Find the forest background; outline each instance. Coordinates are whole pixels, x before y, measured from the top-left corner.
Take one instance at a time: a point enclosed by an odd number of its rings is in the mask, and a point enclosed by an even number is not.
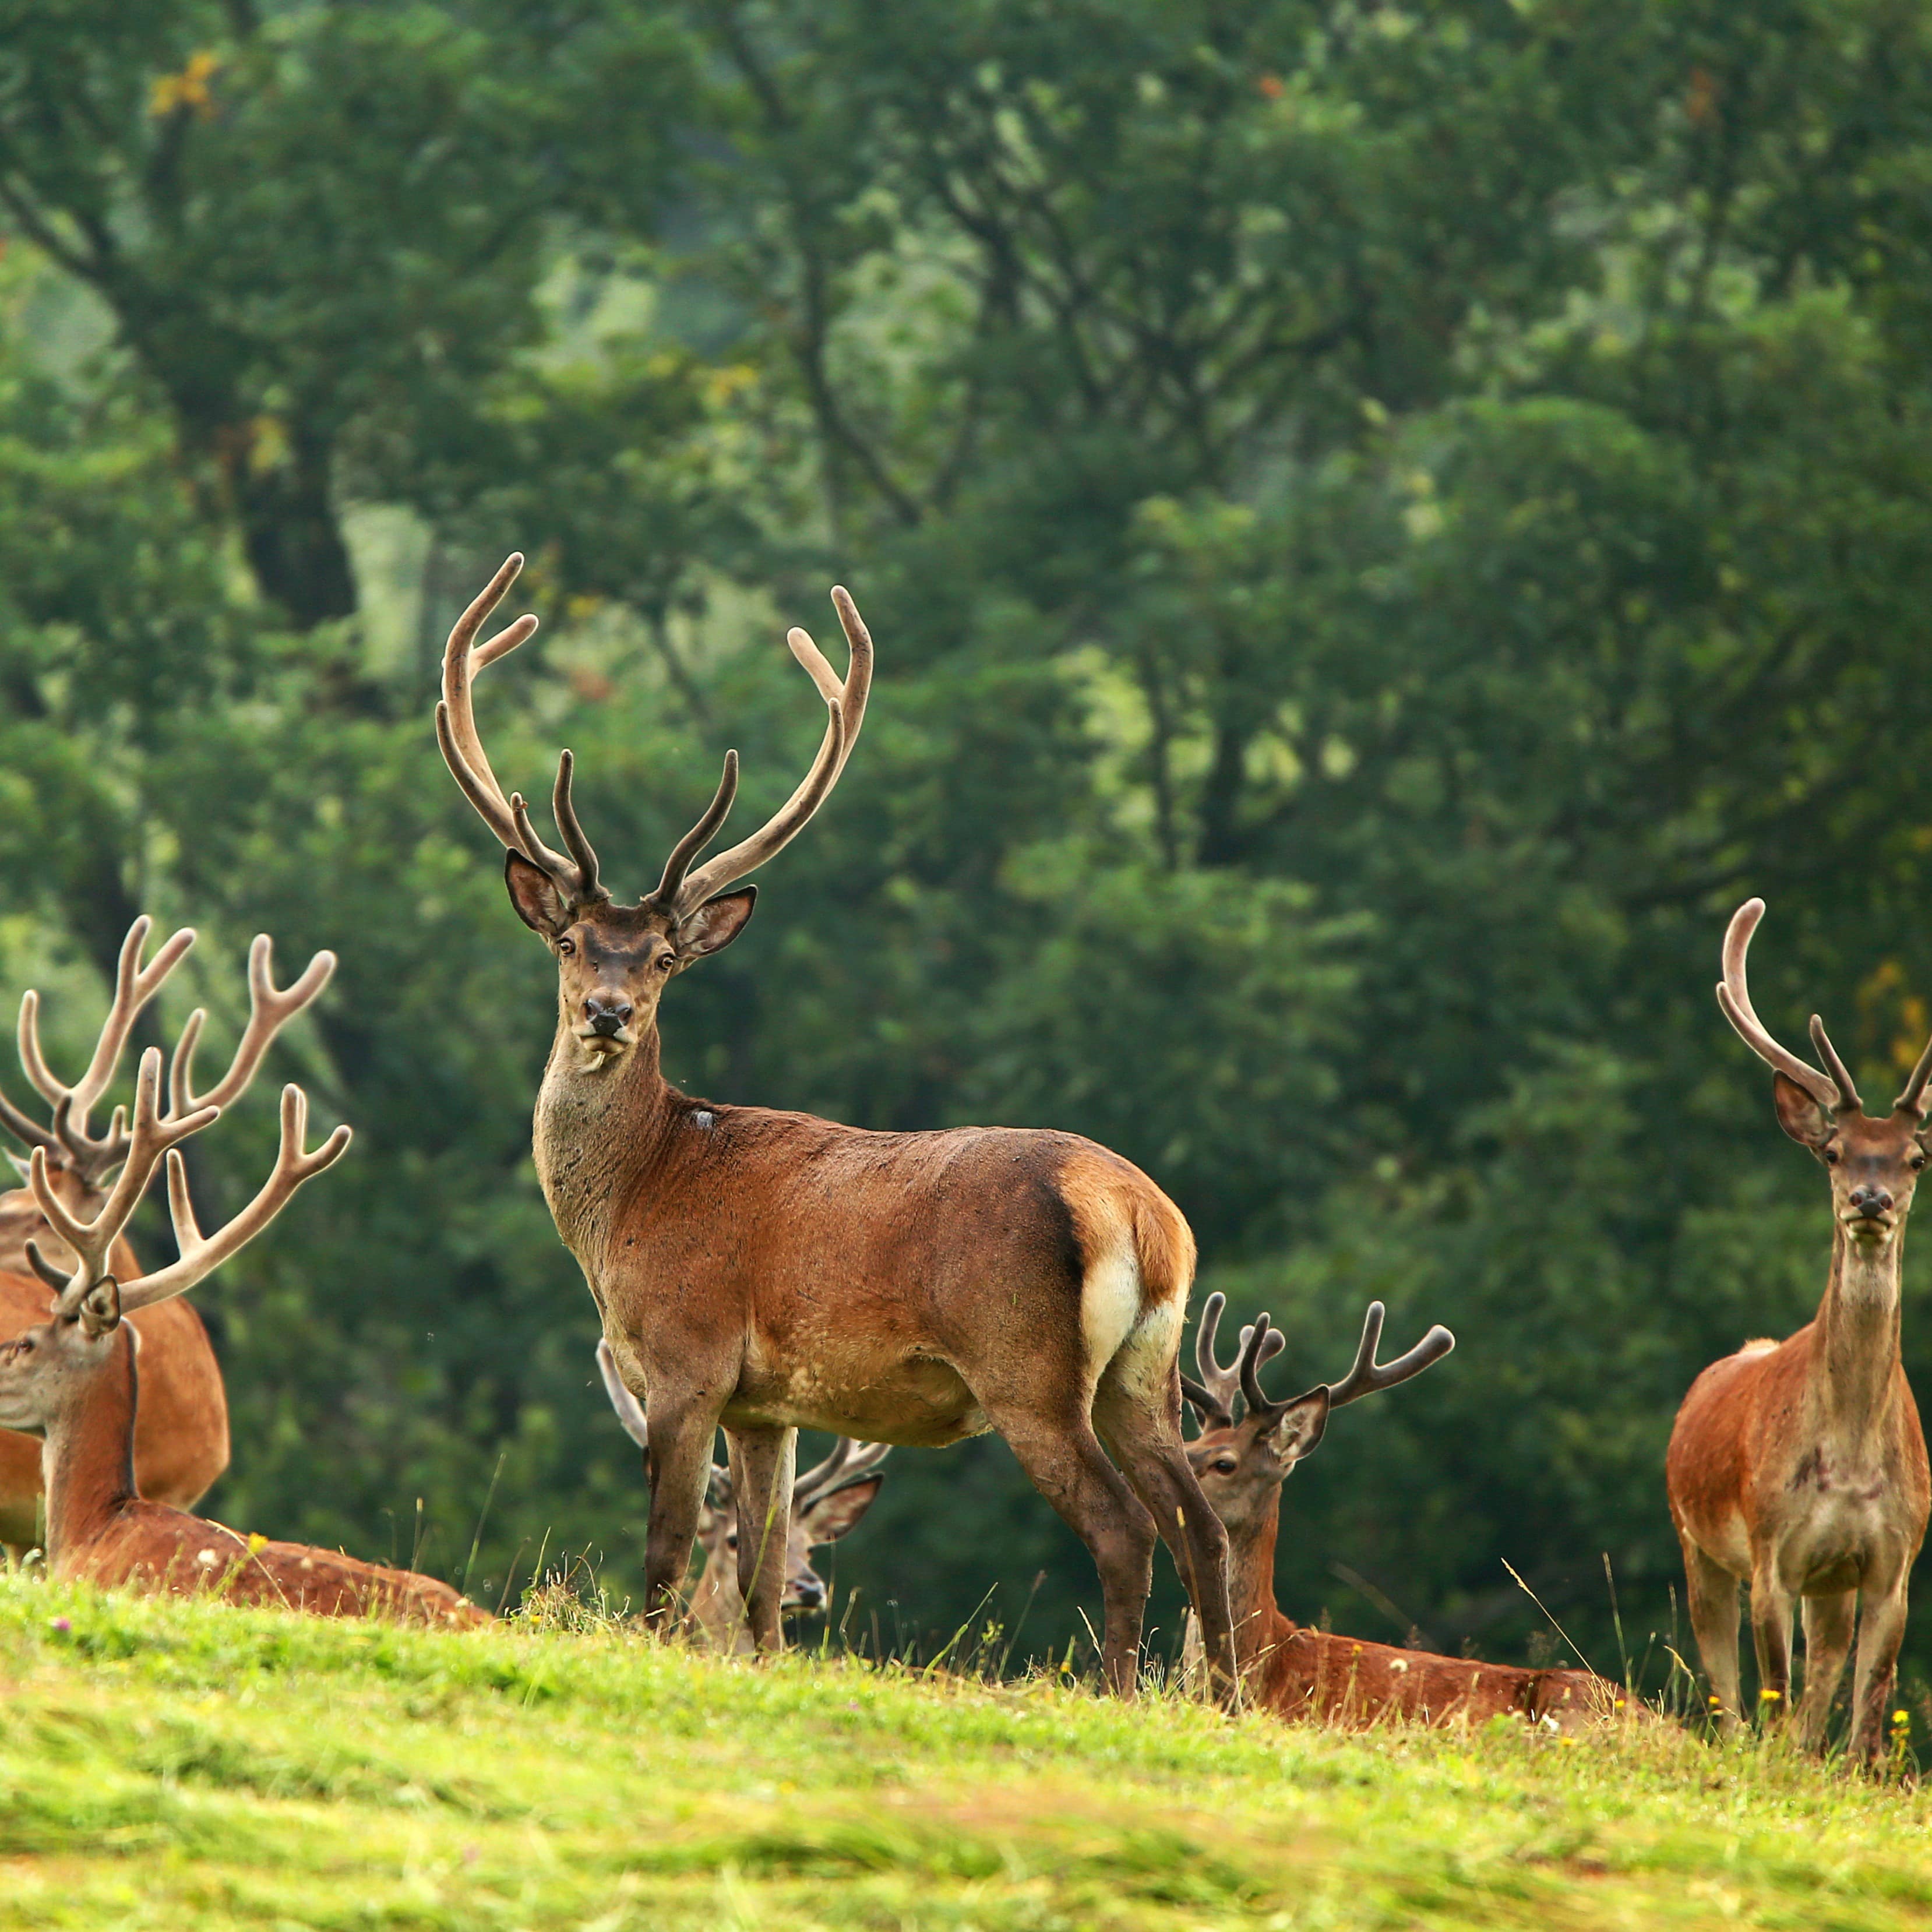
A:
[[[594,1387],[595,1313],[535,1185],[528,1117],[551,1027],[551,962],[504,903],[498,854],[442,769],[430,724],[436,659],[451,618],[512,546],[544,629],[484,686],[483,727],[505,782],[542,794],[558,746],[577,750],[579,803],[620,890],[642,890],[737,744],[749,819],[786,794],[823,722],[782,631],[834,632],[826,586],[850,584],[880,647],[866,736],[832,805],[766,876],[754,925],[666,1003],[666,1070],[690,1090],[897,1129],[986,1120],[1086,1132],[1144,1165],[1191,1217],[1210,1288],[1286,1330],[1282,1389],[1339,1373],[1373,1295],[1399,1346],[1439,1319],[1462,1346],[1426,1381],[1343,1419],[1288,1491],[1282,1602],[1360,1634],[1520,1655],[1542,1625],[1508,1560],[1601,1665],[1616,1666],[1606,1559],[1634,1648],[1672,1616],[1661,1458],[1675,1403],[1705,1361],[1809,1317],[1828,1258],[1826,1193],[1711,996],[1724,919],[1748,892],[1769,900],[1753,983],[1781,1036],[1820,1010],[1869,1092],[1902,1076],[1932,1025],[1924,894],[1932,861],[1932,8],[1898,0],[1451,0],[1423,8],[1251,0],[414,0],[397,4],[10,0],[0,32],[0,983],[42,986],[64,1064],[85,1051],[118,940],[137,909],[203,931],[164,1030],[197,998],[233,1026],[249,935],[342,956],[334,988],[278,1062],[358,1132],[353,1156],[198,1298],[230,1377],[236,1454],[210,1507],[232,1521],[460,1574],[491,1597],[580,1552],[620,1595],[636,1587],[645,1498],[636,1458]],[[1064,1647],[1096,1595],[1086,1558],[993,1441],[895,1456],[876,1510],[837,1561],[860,1631],[933,1644],[968,1618],[1004,1620],[1021,1656]],[[204,1215],[233,1204],[270,1157],[274,1108],[265,1091],[196,1152]],[[1908,1263],[1907,1364],[1932,1388],[1922,1252]]]

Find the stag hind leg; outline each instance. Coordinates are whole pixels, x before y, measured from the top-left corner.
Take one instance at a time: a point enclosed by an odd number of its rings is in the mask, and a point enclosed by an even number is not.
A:
[[[1832,1705],[1852,1642],[1856,1620],[1856,1592],[1849,1591],[1838,1594],[1804,1599],[1800,1607],[1805,1646],[1802,1696],[1798,1707],[1798,1738],[1807,1750],[1820,1751],[1825,1745]]]
[[[1686,1574],[1688,1610],[1700,1654],[1711,1685],[1720,1732],[1727,1736],[1735,1731],[1741,1714],[1738,1642],[1739,1609],[1738,1578],[1709,1557],[1686,1536],[1682,1538]]]
[[[1178,1365],[1168,1364],[1165,1376],[1149,1387],[1135,1373],[1138,1366],[1124,1348],[1103,1372],[1096,1390],[1094,1412],[1095,1426],[1166,1542],[1196,1613],[1213,1692],[1225,1706],[1238,1696],[1238,1673],[1228,1594],[1227,1533],[1200,1488],[1185,1454],[1180,1432],[1180,1391]]]
[[[1086,1545],[1099,1572],[1103,1599],[1102,1666],[1108,1686],[1117,1695],[1131,1696],[1136,1688],[1143,1617],[1151,1583],[1154,1523],[1120,1472],[1106,1456],[1085,1414],[1059,1412],[1018,1400],[1002,1400],[974,1391],[988,1420],[1004,1437],[1034,1486]]]
[[[726,1430],[738,1522],[737,1572],[747,1622],[754,1647],[760,1654],[780,1650],[783,1645],[782,1606],[784,1592],[796,1456],[796,1430],[788,1427]]]

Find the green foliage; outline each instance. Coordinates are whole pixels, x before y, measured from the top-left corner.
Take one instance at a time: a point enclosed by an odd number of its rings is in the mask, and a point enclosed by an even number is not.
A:
[[[484,728],[505,782],[536,796],[568,742],[586,817],[620,889],[642,887],[737,745],[748,818],[782,799],[812,752],[816,707],[778,640],[849,581],[881,649],[867,737],[832,807],[773,870],[746,940],[677,987],[665,1013],[667,1070],[692,1089],[901,1129],[984,1118],[1087,1131],[1147,1166],[1193,1220],[1211,1284],[1288,1333],[1283,1384],[1336,1372],[1374,1294],[1402,1335],[1445,1320],[1461,1346],[1426,1382],[1343,1419],[1291,1490],[1280,1584],[1293,1614],[1506,1654],[1543,1630],[1507,1558],[1600,1664],[1612,1654],[1606,1552],[1635,1649],[1672,1630],[1661,1452],[1676,1400],[1714,1355],[1806,1318],[1826,1266],[1823,1186],[1776,1132],[1758,1072],[1709,1000],[1723,919],[1750,891],[1771,901],[1755,982],[1779,1033],[1820,1008],[1871,1088],[1911,1062],[1932,1022],[1917,946],[1932,823],[1920,616],[1932,600],[1931,50],[1919,16],[1882,7],[1127,5],[831,4],[248,5],[0,12],[0,616],[1,954],[10,980],[48,983],[59,1043],[78,1049],[88,983],[140,905],[208,928],[192,991],[230,1024],[247,935],[341,952],[337,988],[290,1052],[358,1149],[202,1299],[217,1321],[236,1406],[237,1461],[214,1505],[263,1528],[405,1555],[460,1572],[494,1598],[557,1550],[601,1552],[614,1588],[634,1579],[644,1498],[590,1372],[594,1318],[529,1172],[526,1117],[550,1022],[548,962],[502,903],[495,854],[442,772],[428,722],[435,648],[456,609],[513,544],[545,631],[484,686]],[[1094,1596],[1086,1560],[994,1444],[894,1459],[878,1509],[839,1558],[859,1627],[934,1647],[992,1587],[1018,1654],[1064,1649]],[[218,1208],[267,1158],[270,1108],[254,1101],[208,1144],[196,1183]],[[1910,1366],[1932,1370],[1916,1264],[1904,1324]]]

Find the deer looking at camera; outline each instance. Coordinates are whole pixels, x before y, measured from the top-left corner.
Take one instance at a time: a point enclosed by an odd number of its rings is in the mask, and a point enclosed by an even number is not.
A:
[[[1204,1429],[1188,1450],[1204,1492],[1229,1532],[1232,1604],[1245,1688],[1250,1700],[1286,1718],[1349,1726],[1402,1720],[1435,1725],[1508,1714],[1565,1729],[1609,1714],[1624,1701],[1616,1687],[1585,1670],[1520,1669],[1395,1648],[1300,1626],[1280,1612],[1274,1595],[1274,1566],[1282,1486],[1294,1467],[1318,1445],[1334,1409],[1416,1376],[1454,1348],[1454,1336],[1438,1324],[1408,1352],[1386,1366],[1375,1360],[1384,1317],[1382,1303],[1370,1304],[1355,1362],[1346,1378],[1287,1401],[1271,1401],[1262,1390],[1258,1371],[1286,1346],[1264,1313],[1242,1332],[1236,1363],[1222,1366],[1215,1346],[1226,1298],[1216,1292],[1205,1303],[1196,1340],[1199,1380],[1184,1384]]]
[[[34,1147],[28,1178],[35,1201],[70,1261],[59,1267],[30,1238],[26,1258],[55,1297],[50,1316],[0,1346],[0,1424],[43,1431],[48,1564],[52,1576],[164,1594],[214,1594],[232,1603],[280,1606],[325,1616],[387,1614],[446,1624],[491,1621],[443,1584],[428,1577],[368,1564],[327,1550],[248,1537],[137,1494],[134,1455],[140,1396],[137,1334],[128,1318],[188,1291],[265,1228],[304,1182],[334,1162],[350,1143],[350,1129],[339,1126],[316,1150],[306,1150],[307,1099],[293,1084],[283,1090],[279,1154],[270,1177],[248,1206],[212,1234],[203,1235],[194,1216],[179,1144],[220,1118],[212,1104],[160,1111],[161,1056],[151,1048],[142,1056],[117,1180],[91,1219],[75,1214],[56,1190],[45,1148]],[[113,1270],[122,1235],[164,1154],[178,1259],[156,1271],[121,1280]]]
[[[51,1109],[44,1125],[0,1094],[0,1126],[42,1158],[48,1186],[70,1210],[84,1219],[98,1215],[130,1147],[124,1114],[117,1112],[97,1135],[89,1118],[114,1080],[126,1045],[141,1014],[196,940],[191,928],[176,932],[144,967],[142,957],[153,922],[144,915],[130,927],[119,955],[113,997],[86,1070],[70,1087],[50,1071],[40,1047],[38,992],[26,992],[19,1015],[19,1052],[28,1078]],[[224,1385],[203,1324],[190,1303],[174,1298],[142,1310],[134,1323],[142,1341],[143,1396],[134,1448],[139,1492],[150,1500],[191,1509],[228,1466],[230,1445]],[[262,935],[250,950],[250,1017],[228,1070],[206,1094],[192,1092],[192,1060],[206,1015],[198,1008],[184,1023],[170,1069],[170,1115],[230,1105],[248,1088],[277,1032],[321,992],[334,968],[334,955],[321,952],[286,992],[272,983],[271,940]],[[0,1194],[0,1337],[16,1334],[47,1316],[48,1292],[30,1270],[26,1250],[29,1238],[63,1267],[74,1262],[28,1187]],[[36,1540],[42,1493],[40,1444],[27,1436],[0,1430],[0,1540],[16,1556]],[[140,1270],[124,1240],[112,1258],[116,1273],[130,1280]]]
[[[812,1550],[840,1540],[857,1526],[877,1497],[883,1478],[877,1468],[890,1452],[888,1445],[855,1443],[842,1437],[826,1460],[795,1480],[782,1612],[810,1613],[827,1607],[827,1588],[811,1563]],[[706,1648],[737,1655],[754,1653],[737,1575],[741,1524],[728,1470],[713,1464],[697,1535],[704,1567],[690,1600],[689,1617],[694,1636]],[[605,1389],[621,1425],[641,1449],[648,1445],[646,1412],[622,1382],[608,1342],[599,1341],[596,1355]]]
[[[732,942],[752,916],[757,888],[737,884],[800,832],[835,785],[860,732],[872,676],[872,645],[849,596],[832,593],[851,653],[842,681],[802,629],[787,640],[828,706],[826,730],[806,779],[758,832],[699,864],[734,802],[738,760],[730,752],[712,803],[670,853],[655,887],[634,905],[614,901],[572,802],[572,755],[560,758],[552,806],[564,853],[538,838],[521,796],[503,794],[484,751],[472,711],[473,676],[532,634],[527,615],[479,646],[476,634],[521,567],[512,556],[451,633],[436,719],[440,748],[461,789],[506,851],[506,880],[517,913],[550,946],[560,968],[556,1030],[536,1107],[535,1160],[556,1226],[586,1276],[622,1382],[645,1401],[650,1493],[645,1614],[670,1621],[703,1504],[716,1429],[727,1431],[733,1488],[742,1519],[772,1526],[770,1536],[740,1540],[739,1577],[758,1648],[779,1646],[796,1428],[898,1444],[939,1446],[995,1430],[1094,1556],[1104,1593],[1103,1668],[1117,1692],[1132,1688],[1156,1532],[1166,1539],[1204,1626],[1209,1666],[1222,1695],[1235,1694],[1222,1530],[1202,1497],[1180,1441],[1178,1353],[1195,1246],[1180,1211],[1130,1162],[1074,1135],[998,1128],[900,1134],[866,1132],[801,1114],[700,1102],[678,1092],[660,1073],[657,1008],[672,977]]]
[[[1802,1604],[1806,1660],[1798,1736],[1808,1748],[1822,1748],[1832,1700],[1857,1627],[1858,1648],[1849,1751],[1854,1760],[1874,1761],[1885,1748],[1885,1716],[1906,1618],[1909,1572],[1925,1536],[1932,1484],[1919,1418],[1900,1358],[1900,1282],[1905,1222],[1927,1154],[1925,1123],[1930,1043],[1886,1114],[1870,1117],[1816,1015],[1809,1025],[1823,1072],[1778,1045],[1755,1014],[1748,988],[1745,956],[1765,905],[1754,897],[1733,915],[1724,942],[1719,1005],[1737,1033],[1774,1071],[1773,1102],[1780,1127],[1822,1163],[1830,1184],[1834,1229],[1828,1280],[1816,1318],[1783,1343],[1759,1340],[1706,1369],[1693,1384],[1676,1418],[1666,1459],[1670,1505],[1684,1555],[1690,1616],[1725,1731],[1740,1718],[1738,1582],[1748,1580],[1760,1685],[1774,1718],[1790,1701],[1792,1606]]]

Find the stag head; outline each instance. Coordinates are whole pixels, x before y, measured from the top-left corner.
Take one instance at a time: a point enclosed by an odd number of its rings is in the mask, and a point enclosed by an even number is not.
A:
[[[1262,1390],[1258,1371],[1286,1345],[1264,1312],[1242,1332],[1236,1362],[1225,1366],[1217,1360],[1216,1341],[1226,1298],[1216,1292],[1204,1304],[1196,1340],[1199,1381],[1183,1376],[1183,1389],[1202,1425],[1202,1434],[1187,1446],[1190,1461],[1208,1500],[1238,1547],[1245,1532],[1256,1530],[1275,1516],[1280,1486],[1297,1464],[1319,1445],[1333,1410],[1416,1376],[1454,1348],[1454,1336],[1438,1324],[1410,1351],[1387,1365],[1375,1360],[1385,1316],[1383,1304],[1373,1301],[1367,1310],[1356,1360],[1342,1382],[1317,1386],[1287,1401],[1274,1401]]]
[[[1780,1125],[1790,1137],[1809,1149],[1828,1172],[1837,1226],[1860,1251],[1874,1256],[1888,1247],[1901,1230],[1927,1158],[1928,1082],[1932,1073],[1932,1042],[1929,1042],[1888,1112],[1876,1117],[1867,1114],[1850,1074],[1835,1050],[1818,1015],[1810,1018],[1810,1037],[1826,1070],[1822,1072],[1777,1043],[1755,1013],[1748,992],[1746,965],[1749,944],[1765,910],[1764,901],[1754,897],[1738,909],[1728,927],[1723,952],[1724,978],[1716,989],[1720,1006],[1739,1036],[1774,1071],[1774,1106]]]
[[[739,782],[736,752],[726,752],[722,778],[710,804],[668,856],[656,886],[634,904],[619,904],[602,881],[600,862],[574,810],[572,752],[561,753],[551,801],[562,852],[538,837],[522,795],[502,792],[483,748],[472,711],[474,676],[533,634],[538,620],[527,614],[478,646],[476,635],[521,569],[523,557],[513,554],[452,629],[446,649],[436,722],[440,746],[458,784],[506,850],[506,884],[518,916],[550,946],[560,964],[560,1026],[574,1044],[580,1070],[594,1072],[620,1061],[653,1031],[662,989],[678,971],[731,943],[751,917],[757,888],[736,884],[788,844],[808,822],[836,783],[861,728],[872,671],[872,644],[850,598],[842,586],[831,592],[851,653],[847,676],[842,681],[804,630],[792,628],[787,643],[827,704],[828,724],[814,764],[785,805],[754,834],[699,864],[700,855],[724,825]]]

